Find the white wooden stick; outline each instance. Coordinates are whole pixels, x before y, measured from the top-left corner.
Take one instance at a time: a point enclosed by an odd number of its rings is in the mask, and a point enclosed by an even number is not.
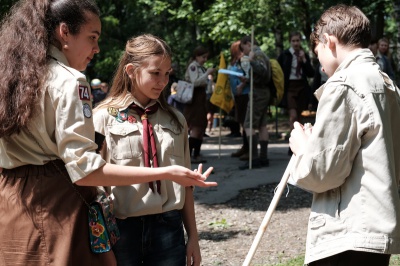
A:
[[[293,165],[297,159],[293,154],[287,166],[280,182],[273,198],[268,209],[264,218],[260,226],[256,236],[242,266],[249,266],[252,259],[257,249],[262,237],[266,230],[275,209],[283,192],[286,187],[290,174],[291,168],[292,170]],[[312,127],[310,123],[306,123],[304,126],[304,129],[307,135],[308,135],[312,132],[308,130]]]
[[[249,266],[252,259],[257,249],[262,237],[266,230],[275,209],[283,192],[286,187],[287,182],[290,175],[290,170],[292,167],[292,165],[295,160],[295,156],[292,156],[287,167],[279,184],[275,194],[272,200],[260,227],[249,251],[243,264],[243,266]]]

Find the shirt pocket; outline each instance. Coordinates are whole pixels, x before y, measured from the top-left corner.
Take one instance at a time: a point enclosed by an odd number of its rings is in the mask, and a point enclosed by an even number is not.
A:
[[[141,139],[142,137],[139,130],[138,126],[136,124],[124,123],[123,124],[110,126],[109,131],[110,135],[111,153],[113,159],[118,160],[129,159],[141,157],[142,153]]]
[[[183,157],[185,151],[184,148],[184,143],[183,139],[181,135],[180,136],[181,132],[177,129],[163,125],[159,125],[156,129],[162,153],[163,153],[170,156],[177,157]]]

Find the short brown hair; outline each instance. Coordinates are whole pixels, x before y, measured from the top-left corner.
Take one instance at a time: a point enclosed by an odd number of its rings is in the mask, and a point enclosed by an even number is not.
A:
[[[365,48],[367,48],[369,44],[371,36],[370,23],[368,19],[361,10],[354,6],[348,6],[340,3],[339,5],[333,6],[326,10],[315,25],[310,37],[313,51],[314,51],[317,44],[322,41],[322,35],[326,33],[334,36],[338,39],[339,43],[345,46],[355,46]]]
[[[245,35],[247,36],[243,36],[240,41],[240,45],[245,44],[249,42],[251,42],[252,38],[251,40],[251,36]],[[253,44],[258,46],[258,42],[254,39],[253,40]],[[240,46],[239,45],[240,51],[243,51],[242,47]]]
[[[289,38],[289,42],[291,42],[292,38],[296,36],[298,36],[301,40],[302,36],[301,33],[297,31],[292,31],[291,33],[290,31]]]

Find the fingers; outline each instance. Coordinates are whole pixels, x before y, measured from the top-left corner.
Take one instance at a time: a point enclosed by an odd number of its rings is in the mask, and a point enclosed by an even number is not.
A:
[[[218,185],[218,183],[216,182],[206,182],[198,180],[200,181],[196,182],[195,186],[202,187],[213,187]]]
[[[203,165],[200,163],[198,166],[198,172],[201,174],[203,170]]]
[[[204,176],[208,177],[212,172],[214,168],[212,167],[210,167],[203,173],[203,177]]]
[[[296,121],[295,123],[294,121],[294,129],[299,129],[303,130],[303,125]]]

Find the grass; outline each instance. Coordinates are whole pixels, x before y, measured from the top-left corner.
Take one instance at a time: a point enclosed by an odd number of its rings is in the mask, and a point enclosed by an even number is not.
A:
[[[231,226],[227,223],[226,219],[222,218],[224,219],[214,221],[209,223],[208,225],[213,227],[216,228],[221,229],[225,229]]]
[[[295,258],[288,261],[284,263],[275,264],[274,266],[302,266],[304,261],[304,256],[300,256],[300,257]],[[391,258],[389,266],[400,266],[400,255],[392,255]],[[265,266],[267,266],[266,264]]]

